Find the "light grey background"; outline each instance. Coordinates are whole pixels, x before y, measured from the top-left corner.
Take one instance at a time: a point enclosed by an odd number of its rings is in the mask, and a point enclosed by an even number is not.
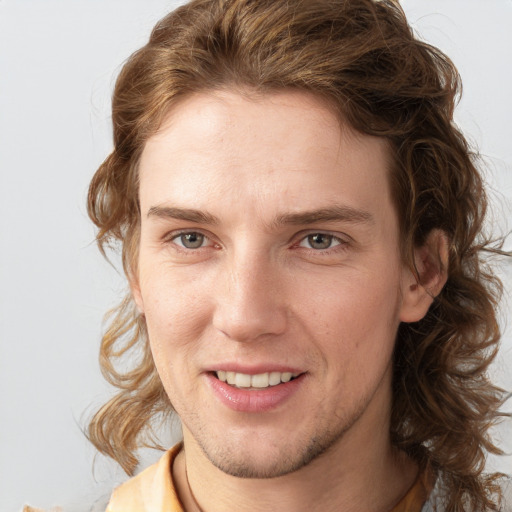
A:
[[[63,505],[66,511],[87,511],[96,497],[108,492],[114,483],[124,478],[122,471],[98,456],[93,474],[94,453],[81,431],[92,411],[109,396],[110,391],[99,373],[97,358],[103,313],[118,300],[126,288],[121,277],[100,257],[93,242],[94,231],[85,213],[86,189],[91,176],[111,148],[109,103],[114,79],[124,59],[145,42],[154,23],[179,2],[168,0],[0,0],[0,505],[1,512],[18,511],[24,502],[43,507]],[[421,36],[445,49],[458,66],[464,81],[464,96],[457,113],[457,120],[485,156],[488,166],[487,176],[499,205],[494,223],[501,226],[512,213],[512,30],[512,0],[403,0],[408,17]],[[501,384],[512,390],[512,333],[508,329],[494,374]],[[496,432],[508,452],[512,452],[512,429],[509,425]],[[512,456],[498,460],[492,457],[488,466],[512,472]],[[512,291],[512,273],[509,265],[503,274],[509,296]],[[502,318],[511,320],[510,296]],[[157,455],[148,453],[147,462]]]

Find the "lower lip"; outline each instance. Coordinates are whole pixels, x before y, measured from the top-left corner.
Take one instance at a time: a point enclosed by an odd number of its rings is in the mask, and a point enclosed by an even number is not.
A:
[[[269,411],[276,408],[294,395],[298,390],[302,383],[305,376],[304,374],[288,382],[262,389],[247,389],[234,387],[220,380],[215,376],[211,374],[206,374],[208,381],[216,397],[226,406],[235,411],[256,413]]]

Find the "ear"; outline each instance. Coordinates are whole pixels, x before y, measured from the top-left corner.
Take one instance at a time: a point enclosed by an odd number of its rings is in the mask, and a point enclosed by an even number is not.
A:
[[[144,305],[140,288],[138,277],[131,274],[129,278],[129,283],[132,296],[138,310],[141,315],[145,314],[144,313]]]
[[[401,322],[417,322],[425,316],[435,297],[440,293],[446,282],[448,276],[449,242],[448,237],[444,231],[435,228],[428,235],[423,245],[414,249],[415,272],[411,269],[405,269],[402,284],[402,302],[400,316]]]

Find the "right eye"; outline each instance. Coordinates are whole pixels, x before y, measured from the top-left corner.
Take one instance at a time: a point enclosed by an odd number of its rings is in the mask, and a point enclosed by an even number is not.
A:
[[[341,244],[340,239],[331,234],[324,233],[320,233],[309,234],[299,245],[302,247],[307,247],[311,249],[320,250],[326,250]]]
[[[206,236],[201,233],[197,232],[184,232],[179,234],[172,238],[172,241],[177,245],[186,249],[198,249],[204,247],[208,244],[209,240]]]

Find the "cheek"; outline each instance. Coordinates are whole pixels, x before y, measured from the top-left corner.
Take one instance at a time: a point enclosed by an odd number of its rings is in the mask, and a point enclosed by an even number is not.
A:
[[[159,279],[146,278],[141,281],[141,292],[144,303],[144,309],[148,334],[153,355],[157,366],[174,364],[174,360],[186,360],[186,351],[191,350],[198,342],[208,323],[209,302],[200,292],[201,288],[194,283],[180,284],[171,279],[167,279],[164,273],[155,272]]]
[[[199,341],[203,337],[204,325],[204,319],[201,315],[201,309],[197,303],[190,302],[184,294],[160,294],[158,288],[153,288],[152,293],[147,299],[145,316],[149,341],[154,363],[165,390],[171,402],[176,409],[180,411],[184,396],[191,393],[196,370],[191,364],[194,359],[198,349]]]
[[[354,332],[360,332],[369,331],[376,327],[382,328],[397,325],[400,302],[400,290],[398,273],[389,268],[389,274],[370,272],[357,272],[343,274],[337,279],[332,279],[321,291],[318,287],[310,286],[302,290],[301,294],[305,301],[312,316],[324,317],[326,323],[336,323],[340,325],[350,325]]]
[[[203,309],[199,301],[188,302],[181,297],[176,299],[163,300],[159,299],[146,305],[146,320],[149,338],[156,346],[162,345],[167,346],[171,345],[176,347],[186,344],[192,340],[197,339],[204,330],[205,320]]]
[[[399,323],[400,297],[397,280],[389,279],[376,279],[369,275],[357,280],[351,280],[349,286],[339,282],[329,288],[329,292],[324,294],[321,300],[310,300],[310,309],[305,312],[310,320],[310,329],[316,330],[316,338],[320,344],[329,344],[325,348],[327,354],[336,354],[328,364],[341,364],[340,372],[344,374],[362,371],[365,367],[370,371],[381,362],[386,365],[391,356]]]

